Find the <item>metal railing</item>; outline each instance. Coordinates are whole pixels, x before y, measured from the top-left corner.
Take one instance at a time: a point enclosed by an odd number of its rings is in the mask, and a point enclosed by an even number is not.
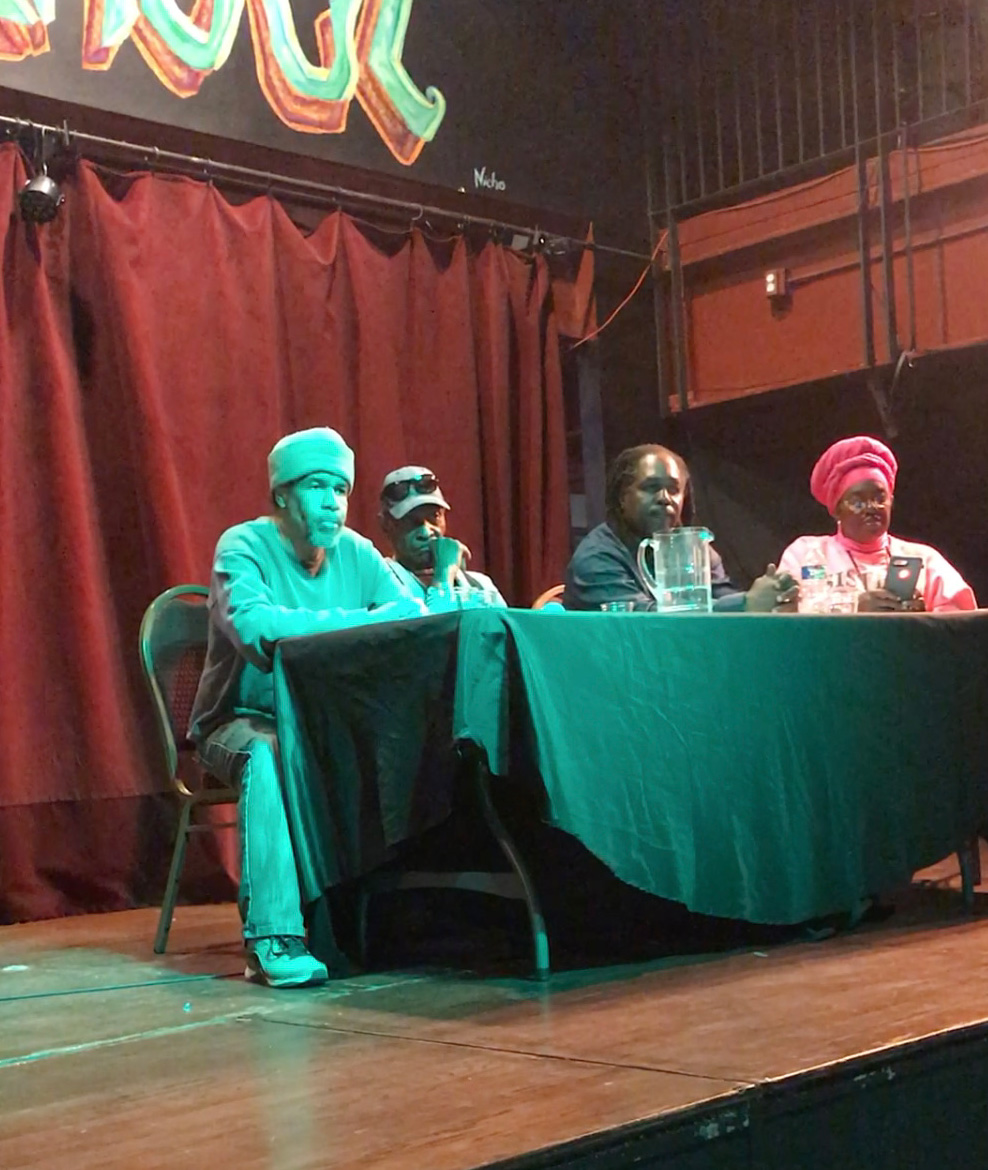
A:
[[[694,210],[711,203],[731,202],[748,190],[770,187],[849,163],[856,149],[888,132],[909,130],[913,144],[980,121],[988,100],[988,2],[984,0],[675,0],[662,8],[646,1],[642,7],[649,40],[646,74],[651,112],[647,133],[658,200],[651,210],[657,215],[671,208]]]
[[[893,273],[889,154],[893,146],[904,150],[988,120],[988,0],[663,0],[641,0],[636,14],[647,57],[643,95],[659,405],[663,416],[671,412],[673,395],[681,411],[690,408],[684,310],[684,275],[679,252],[678,228],[683,219],[853,165],[858,187],[857,227],[861,301],[862,360],[871,392],[891,432],[891,395],[903,364],[915,347],[916,326],[909,189],[905,184],[903,215],[908,277],[908,318],[906,339],[900,338]],[[882,322],[873,319],[872,236],[879,246]],[[878,224],[870,224],[866,160],[877,159]],[[876,359],[876,332],[881,328],[892,374],[891,388],[885,388],[885,371]]]

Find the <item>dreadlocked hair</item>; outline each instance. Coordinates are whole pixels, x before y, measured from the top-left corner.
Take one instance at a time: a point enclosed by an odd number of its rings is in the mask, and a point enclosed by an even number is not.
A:
[[[680,468],[684,483],[688,481],[688,470],[684,461],[678,454],[661,445],[655,444],[643,444],[622,450],[615,458],[608,469],[605,487],[605,505],[608,518],[615,518],[620,515],[622,495],[637,478],[639,462],[646,455],[652,454],[671,457]]]

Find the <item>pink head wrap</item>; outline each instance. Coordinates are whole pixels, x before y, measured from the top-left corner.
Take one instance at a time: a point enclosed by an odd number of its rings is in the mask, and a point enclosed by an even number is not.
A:
[[[855,483],[869,480],[884,485],[891,495],[894,491],[898,463],[891,450],[878,440],[868,436],[855,436],[835,442],[820,456],[811,474],[810,489],[813,496],[832,514],[845,491]]]

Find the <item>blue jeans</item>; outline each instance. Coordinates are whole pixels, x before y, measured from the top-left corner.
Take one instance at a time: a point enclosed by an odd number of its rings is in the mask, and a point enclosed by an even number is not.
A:
[[[214,776],[240,789],[238,816],[241,850],[241,875],[239,901],[245,941],[275,935],[305,936],[297,868],[284,805],[280,774],[280,755],[274,722],[256,717],[239,717],[215,730],[198,750],[203,764]]]

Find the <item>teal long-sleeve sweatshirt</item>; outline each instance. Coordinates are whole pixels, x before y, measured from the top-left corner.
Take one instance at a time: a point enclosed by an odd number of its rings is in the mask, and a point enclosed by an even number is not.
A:
[[[215,728],[240,715],[274,716],[272,665],[275,644],[282,638],[332,631],[374,621],[373,609],[409,596],[370,541],[346,528],[316,573],[312,574],[298,558],[272,518],[263,517],[236,525],[223,533],[216,547],[209,595],[209,639],[206,660],[190,719],[189,736],[201,744]]]

